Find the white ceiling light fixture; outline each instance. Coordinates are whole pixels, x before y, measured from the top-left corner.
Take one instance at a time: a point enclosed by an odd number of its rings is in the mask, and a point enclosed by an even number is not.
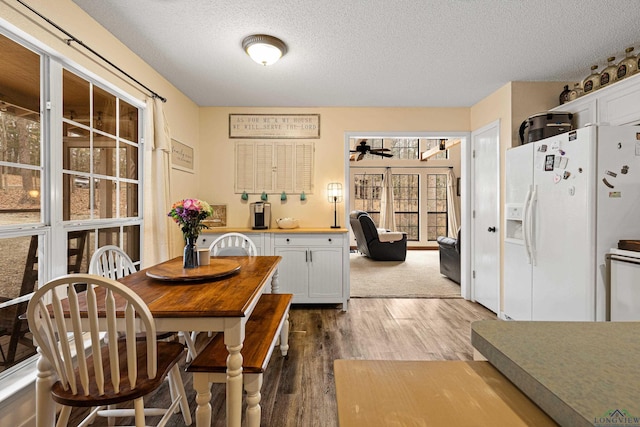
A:
[[[265,66],[270,65],[278,61],[281,57],[285,55],[287,51],[287,45],[281,40],[272,36],[261,34],[247,36],[242,43],[242,47],[251,58],[257,63]]]

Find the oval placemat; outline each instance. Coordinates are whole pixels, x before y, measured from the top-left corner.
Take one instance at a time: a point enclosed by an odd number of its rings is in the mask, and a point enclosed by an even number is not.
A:
[[[237,261],[221,259],[211,259],[210,264],[188,269],[183,268],[183,263],[182,258],[176,258],[153,267],[146,271],[146,275],[155,279],[167,281],[195,281],[223,277],[232,274],[240,269],[240,265]]]

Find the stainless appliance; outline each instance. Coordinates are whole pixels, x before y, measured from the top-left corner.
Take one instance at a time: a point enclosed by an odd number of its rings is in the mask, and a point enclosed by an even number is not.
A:
[[[519,133],[520,141],[521,145],[528,143],[533,142],[553,136],[573,130],[573,114],[568,112],[552,111],[535,114],[528,118],[520,124]]]
[[[271,204],[266,202],[255,202],[250,204],[250,208],[251,224],[252,229],[266,229],[270,228],[271,214]]]

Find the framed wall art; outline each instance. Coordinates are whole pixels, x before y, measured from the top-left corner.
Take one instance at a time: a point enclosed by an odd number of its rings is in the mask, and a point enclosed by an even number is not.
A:
[[[194,173],[194,148],[186,144],[173,139],[171,141],[171,162],[172,168],[180,170],[191,173]]]
[[[229,114],[229,138],[262,139],[315,139],[320,138],[320,114]]]

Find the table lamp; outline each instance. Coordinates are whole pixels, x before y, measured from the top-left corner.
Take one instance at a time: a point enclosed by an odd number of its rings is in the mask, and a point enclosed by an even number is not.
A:
[[[340,228],[337,222],[337,203],[342,201],[342,183],[329,183],[327,189],[328,201],[334,204],[334,225],[331,226],[331,228]]]

